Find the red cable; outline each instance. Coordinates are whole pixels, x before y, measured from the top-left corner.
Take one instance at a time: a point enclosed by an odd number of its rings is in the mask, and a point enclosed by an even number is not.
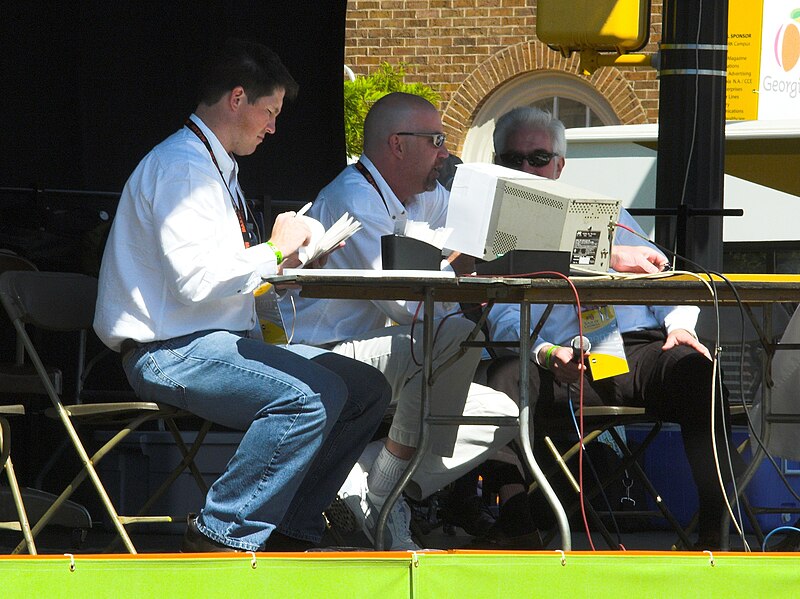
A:
[[[581,449],[579,453],[579,495],[582,518],[588,541],[592,551],[596,551],[589,527],[585,506],[585,499],[583,475],[584,433],[583,403],[584,401],[584,376],[582,373],[579,379],[579,430]],[[583,338],[583,329],[581,315],[581,307],[579,295],[576,288],[570,279],[562,273],[553,271],[542,271],[515,275],[511,275],[507,278],[539,278],[545,275],[561,278],[569,283],[574,295],[579,331],[579,335]],[[580,363],[583,364],[585,357],[583,349],[583,344],[581,344],[580,353]],[[627,229],[627,227],[618,224],[618,225]]]
[[[585,498],[583,478],[583,451],[584,425],[583,412],[584,390],[584,375],[582,374],[579,380],[579,422],[581,450],[579,454],[579,495],[583,524],[592,551],[596,551],[592,538],[588,523],[585,506]],[[581,306],[578,291],[569,277],[560,272],[554,271],[540,271],[538,272],[524,273],[512,275],[505,275],[504,278],[541,278],[545,276],[549,276],[565,280],[573,291],[579,329],[579,335],[583,338],[583,329],[581,317]],[[413,362],[419,366],[413,351],[413,330],[422,303],[419,302],[412,321],[411,336],[411,349]],[[582,343],[580,353],[580,363],[583,364],[585,357]],[[442,322],[451,316],[463,313],[458,311],[445,316]],[[630,230],[625,226],[617,223],[617,226]],[[476,275],[464,275],[467,277]]]

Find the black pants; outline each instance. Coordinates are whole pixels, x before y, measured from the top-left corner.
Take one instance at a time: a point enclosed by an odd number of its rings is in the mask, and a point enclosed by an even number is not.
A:
[[[594,382],[587,373],[584,385],[584,405],[618,405],[642,407],[662,421],[679,423],[686,454],[698,492],[699,504],[699,533],[701,538],[718,537],[724,506],[724,498],[718,482],[714,458],[710,424],[711,414],[712,362],[689,346],[678,346],[666,351],[661,349],[667,336],[660,329],[625,333],[623,339],[630,372]],[[567,406],[567,386],[556,382],[551,372],[533,365],[530,369],[530,400],[535,407],[535,419],[564,414]],[[724,480],[730,481],[727,447],[732,447],[728,409],[728,390],[718,383],[715,404],[715,423],[718,455]],[[488,370],[488,385],[516,399],[519,394],[519,372],[518,357],[498,359]],[[736,473],[744,468],[737,451],[731,451],[731,459]]]

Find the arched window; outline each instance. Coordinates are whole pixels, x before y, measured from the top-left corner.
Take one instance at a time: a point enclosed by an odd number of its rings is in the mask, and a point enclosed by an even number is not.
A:
[[[571,74],[558,71],[545,70],[527,73],[504,84],[491,95],[480,109],[472,126],[466,136],[461,158],[466,162],[491,162],[493,158],[492,136],[495,120],[513,108],[524,105],[534,106],[547,110],[562,121],[567,128],[621,124],[606,98],[585,81]]]

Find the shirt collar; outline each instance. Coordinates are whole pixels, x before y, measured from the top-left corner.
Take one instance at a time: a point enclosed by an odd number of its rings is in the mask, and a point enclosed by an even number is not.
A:
[[[399,215],[405,214],[406,208],[398,198],[389,185],[382,176],[380,172],[374,164],[369,159],[364,153],[359,159],[373,176],[385,200],[393,205]]]
[[[226,182],[231,182],[231,174],[236,175],[238,171],[238,164],[234,159],[224,148],[214,133],[202,120],[198,115],[192,113],[191,118],[206,136],[210,144],[215,156],[220,169],[225,177]]]

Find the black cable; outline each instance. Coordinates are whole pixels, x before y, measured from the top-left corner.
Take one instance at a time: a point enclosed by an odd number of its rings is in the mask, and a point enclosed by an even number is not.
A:
[[[723,280],[735,297],[739,309],[741,334],[740,341],[740,355],[739,374],[740,400],[746,419],[749,433],[762,451],[787,490],[796,500],[800,502],[800,495],[793,487],[774,458],[765,445],[752,420],[745,398],[743,382],[744,364],[745,330],[744,305],[738,292],[732,281],[719,272],[707,271],[700,265],[663,247],[628,228],[623,226],[627,230],[651,243],[659,249],[673,256],[673,262],[678,258],[697,267],[707,275],[714,291],[714,303],[717,326],[716,345],[716,351],[720,351],[719,312],[718,300],[716,296],[716,288],[712,275],[716,276]],[[727,450],[728,464],[735,495],[735,502],[742,523],[741,508],[730,456],[727,435],[725,439]],[[721,382],[721,368],[719,372]]]
[[[712,383],[713,387],[712,392],[716,397],[716,388],[720,389],[720,400],[722,388],[722,373],[719,364],[718,356],[721,351],[719,325],[720,321],[719,308],[719,299],[714,275],[721,278],[733,291],[741,312],[743,309],[743,304],[731,281],[722,274],[708,270],[701,265],[648,239],[643,235],[627,226],[617,223],[617,226],[650,243],[657,248],[671,256],[674,265],[677,259],[681,259],[687,264],[692,265],[699,271],[706,275],[712,294],[716,326],[717,324],[713,359],[717,366],[717,375]],[[734,502],[738,516],[737,526],[743,542],[747,547],[747,543],[744,537],[743,522],[738,490],[736,484],[736,479],[731,458],[731,451],[728,436],[724,434],[723,439],[726,450],[728,472],[730,476],[734,491]],[[726,415],[723,410],[719,410],[724,431],[726,429]],[[716,432],[712,426],[711,434],[716,446]],[[742,347],[744,343],[743,337],[744,332],[742,330]],[[715,406],[712,406],[712,419],[714,410]],[[717,451],[717,461],[720,455]],[[721,491],[726,494],[724,487]]]
[[[741,320],[741,330],[740,373],[739,381],[740,389],[740,399],[748,425],[749,432],[770,462],[785,486],[797,501],[800,501],[800,496],[794,489],[771,454],[765,446],[752,421],[744,395],[743,377],[744,365],[744,329],[745,325],[743,309],[743,304],[735,287],[728,279],[721,275],[717,275],[727,282],[737,301],[740,308]]]

